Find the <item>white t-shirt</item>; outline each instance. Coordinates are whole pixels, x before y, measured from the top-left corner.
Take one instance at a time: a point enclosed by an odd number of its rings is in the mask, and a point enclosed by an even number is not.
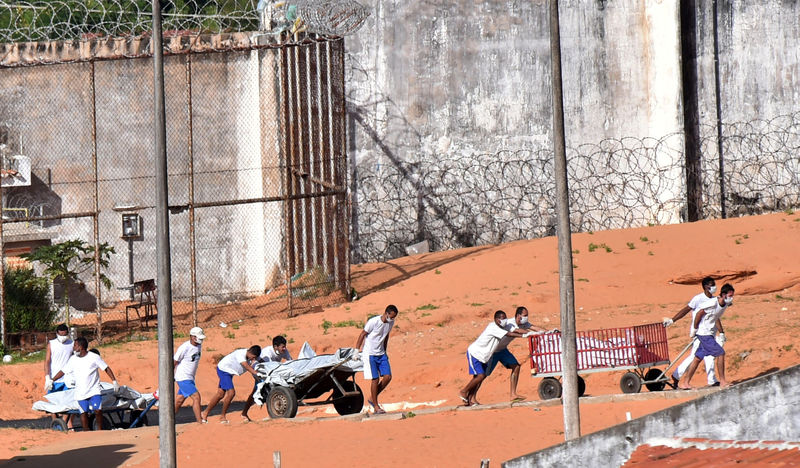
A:
[[[247,348],[242,348],[234,351],[223,358],[218,364],[218,368],[222,371],[232,375],[242,375],[245,371],[245,370],[241,363],[247,361]]]
[[[201,345],[193,345],[191,341],[186,341],[178,347],[174,355],[174,359],[177,363],[174,373],[175,382],[190,380],[194,381],[201,356]]]
[[[697,335],[706,336],[712,336],[716,335],[716,322],[724,313],[728,306],[727,304],[720,305],[719,302],[718,297],[712,297],[700,305],[700,309],[705,311],[706,313],[701,320],[698,326]]]
[[[386,353],[384,345],[385,338],[388,336],[393,326],[394,322],[383,322],[382,315],[378,315],[369,319],[365,325],[364,329],[367,333],[363,348],[364,355],[377,356],[383,355]]]
[[[101,357],[92,352],[87,352],[85,356],[81,357],[74,355],[72,356],[63,370],[65,374],[69,372],[73,373],[76,383],[74,394],[76,400],[84,400],[101,393],[99,370],[105,371],[108,367]]]
[[[474,358],[483,363],[487,363],[497,347],[500,340],[507,335],[508,331],[500,327],[493,321],[492,321],[472,344],[468,348],[468,353]]]
[[[51,361],[50,368],[50,375],[51,377],[64,369],[70,358],[73,354],[74,346],[73,348],[74,343],[71,339],[67,339],[63,344],[56,339],[54,339],[49,341]],[[65,371],[63,377],[55,382],[66,382],[68,373]]]
[[[520,325],[517,325],[516,320],[511,320],[511,318],[504,328],[508,332],[518,329],[527,329],[531,328],[531,323],[524,323]],[[497,352],[507,348],[508,346],[514,338],[507,335],[501,338],[494,351]]]
[[[262,351],[260,355],[261,359],[266,362],[280,362],[284,359],[287,361],[291,361],[292,357],[287,348],[281,353],[279,354],[275,351],[273,346],[268,346],[261,349]]]
[[[699,310],[701,310],[700,305],[712,298],[709,298],[704,292],[699,294],[698,294],[691,299],[687,305],[691,308],[691,317],[689,337],[695,330],[694,324],[696,316]]]

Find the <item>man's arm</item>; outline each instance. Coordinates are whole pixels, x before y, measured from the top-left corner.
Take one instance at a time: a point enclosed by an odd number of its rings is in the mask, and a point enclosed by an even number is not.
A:
[[[677,321],[683,317],[689,312],[692,310],[688,305],[683,307],[680,311],[678,311],[672,319],[673,323]]]
[[[55,381],[59,379],[64,376],[64,372],[63,371],[59,371],[56,375],[53,376],[53,380]]]
[[[695,317],[694,326],[695,331],[697,330],[702,319],[706,314],[705,310],[701,310]]]
[[[247,372],[251,373],[254,377],[258,377],[258,375],[254,368],[246,361],[244,361],[240,363]],[[263,362],[260,359],[259,357],[259,362]]]
[[[364,341],[368,333],[367,334],[366,330],[362,330],[358,338],[356,343],[355,348],[360,351],[364,343]],[[387,337],[388,339],[388,334]]]
[[[388,348],[389,337],[391,333],[391,331],[390,331],[385,338],[384,341],[383,346],[384,344],[384,352],[387,352]]]
[[[116,381],[115,375],[110,367],[106,367],[105,371],[106,373],[112,381]]]
[[[44,363],[44,367],[45,375],[49,376],[51,372],[51,350],[48,342],[46,349],[46,354]]]
[[[527,330],[519,329],[514,329],[514,330],[507,332],[507,336],[509,336],[515,338],[519,338],[524,337],[524,336],[527,332]]]
[[[716,323],[716,327],[720,334],[722,334],[724,333],[724,329],[723,329],[721,320],[719,319],[717,319]]]

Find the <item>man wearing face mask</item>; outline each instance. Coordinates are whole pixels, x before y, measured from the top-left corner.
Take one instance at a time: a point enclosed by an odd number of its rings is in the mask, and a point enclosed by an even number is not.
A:
[[[696,330],[694,324],[695,319],[702,303],[708,301],[716,291],[716,287],[714,279],[710,277],[705,277],[701,283],[703,291],[692,298],[687,305],[682,308],[673,318],[664,320],[664,326],[668,327],[686,315],[691,310],[690,336],[693,336]],[[678,382],[682,376],[693,362],[695,354],[699,346],[699,341],[694,340],[691,352],[688,355],[675,370],[672,374],[673,386],[677,387]],[[707,375],[707,381],[709,386],[718,386],[719,384],[715,375],[715,370],[714,357],[708,356],[703,360]],[[720,346],[724,343],[724,334],[721,332],[718,342],[721,341]]]
[[[515,337],[507,335],[500,339],[485,372],[487,377],[491,374],[498,363],[502,363],[504,367],[511,370],[510,387],[510,397],[511,401],[521,401],[526,398],[516,393],[521,366],[513,354],[508,350],[508,346]],[[544,332],[545,329],[532,325],[529,321],[529,312],[525,307],[521,306],[516,308],[515,317],[513,321],[506,319],[499,324],[507,331],[519,330],[526,335],[533,332]]]
[[[391,370],[388,357],[386,353],[388,346],[389,336],[395,319],[398,314],[398,308],[394,305],[388,305],[382,315],[372,317],[367,321],[356,342],[356,355],[355,359],[359,359],[362,352],[368,358],[364,363],[364,379],[370,381],[370,398],[368,402],[375,414],[384,414],[385,410],[380,405],[378,399],[379,394],[385,390],[392,378]]]
[[[63,369],[73,354],[73,341],[70,339],[68,327],[64,324],[60,324],[56,329],[57,334],[55,339],[49,341],[46,351],[44,367],[45,371],[45,388],[49,388],[48,393],[62,391],[67,389],[66,380],[66,376],[54,381],[52,377],[55,374],[54,369]]]
[[[229,407],[236,393],[233,383],[233,376],[243,375],[246,371],[257,378],[257,373],[253,367],[260,359],[261,349],[260,345],[254,345],[249,348],[240,348],[227,355],[220,360],[217,366],[217,374],[219,379],[219,383],[217,391],[212,397],[204,412],[201,412],[201,422],[206,423],[211,410],[222,400],[222,408],[220,422],[224,424],[228,423],[226,415]]]
[[[189,331],[190,339],[179,346],[174,355],[174,379],[178,387],[178,393],[175,400],[175,412],[177,413],[187,397],[191,400],[191,404],[197,422],[202,422],[201,411],[201,395],[198,390],[195,383],[195,378],[201,355],[202,350],[201,346],[205,337],[203,330],[199,327],[194,327]]]
[[[98,354],[88,352],[88,343],[85,338],[79,337],[74,342],[74,353],[64,368],[52,377],[56,381],[66,373],[73,372],[76,382],[75,397],[80,408],[80,416],[84,430],[89,430],[88,412],[94,412],[98,430],[102,430],[102,402],[99,370],[104,370],[108,376],[112,379],[115,393],[120,389],[112,370]]]
[[[485,379],[487,366],[501,339],[507,336],[514,338],[523,336],[526,332],[518,330],[509,331],[503,326],[507,324],[505,311],[499,310],[495,312],[493,322],[489,323],[482,333],[467,349],[468,370],[472,378],[460,392],[460,397],[466,407],[480,404],[476,398],[478,390]]]
[[[285,337],[277,334],[272,340],[272,346],[262,347],[259,362],[273,362],[290,361],[293,359],[287,348],[287,341]],[[244,422],[251,422],[248,412],[254,403],[254,399],[253,395],[259,382],[257,377],[254,377],[255,383],[253,390],[248,397],[243,408],[241,415]]]
[[[726,282],[721,289],[719,296],[708,300],[700,305],[700,309],[694,321],[695,332],[699,346],[694,356],[694,360],[679,383],[679,389],[691,389],[690,382],[700,362],[707,356],[713,356],[716,360],[716,367],[719,377],[720,387],[724,388],[730,385],[725,378],[724,356],[725,352],[721,345],[714,339],[717,329],[722,330],[720,319],[729,306],[733,304],[734,288]]]

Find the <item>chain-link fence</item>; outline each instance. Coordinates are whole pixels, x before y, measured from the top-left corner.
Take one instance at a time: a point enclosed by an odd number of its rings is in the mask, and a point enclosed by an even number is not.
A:
[[[390,156],[388,165],[379,158],[360,161],[351,177],[354,200],[352,227],[353,262],[380,261],[405,255],[407,246],[426,240],[433,251],[506,242],[555,234],[555,188],[552,149],[541,148],[483,154],[447,155],[419,153],[414,161],[400,162]],[[578,231],[625,228],[686,221],[687,188],[683,134],[677,133],[658,138],[622,138],[568,148],[569,191],[572,229]],[[725,124],[723,128],[723,156],[721,164],[717,154],[716,128],[701,128],[703,216],[708,219],[721,217],[723,199],[729,216],[778,211],[800,206],[800,112],[765,120]]]
[[[343,40],[307,36],[300,42],[216,53],[188,53],[167,56],[164,63],[167,124],[172,284],[175,325],[216,323],[281,314],[294,314],[349,297],[347,179],[344,141]],[[6,257],[4,271],[26,263],[24,255],[41,246],[76,239],[91,247],[108,243],[115,251],[103,273],[114,282],[110,290],[100,285],[94,268],[80,275],[69,292],[72,324],[91,326],[99,334],[125,328],[127,323],[153,310],[139,303],[153,298],[138,285],[156,277],[155,184],[152,59],[146,57],[0,69],[0,127],[4,154],[0,244]],[[53,299],[58,303],[63,295],[57,280]],[[47,262],[35,261],[33,265],[40,273]]]

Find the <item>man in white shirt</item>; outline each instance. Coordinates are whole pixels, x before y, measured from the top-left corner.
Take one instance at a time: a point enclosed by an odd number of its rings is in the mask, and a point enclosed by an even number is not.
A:
[[[721,323],[720,318],[732,303],[735,289],[727,283],[721,288],[719,296],[708,300],[700,305],[700,309],[694,321],[695,334],[700,344],[694,356],[694,360],[683,377],[679,382],[678,388],[685,389],[691,389],[690,382],[700,362],[707,356],[713,356],[716,360],[716,370],[719,377],[720,387],[724,388],[730,385],[727,381],[725,375],[724,358],[725,352],[721,345],[713,338],[718,327],[721,331]]]
[[[56,335],[55,339],[49,341],[47,346],[44,365],[45,375],[45,387],[51,386],[49,393],[67,390],[67,385],[66,383],[67,375],[55,381],[52,378],[56,371],[64,368],[72,355],[74,350],[74,344],[72,339],[70,339],[68,327],[64,324],[60,324],[56,329]]]
[[[201,416],[201,395],[196,387],[195,380],[196,374],[201,356],[202,348],[201,346],[205,337],[203,330],[199,327],[193,327],[189,333],[190,339],[179,346],[174,355],[174,377],[178,387],[178,393],[175,400],[175,410],[176,415],[187,397],[190,398],[193,411],[197,422],[204,422]]]
[[[508,322],[504,311],[499,310],[494,313],[494,321],[489,324],[479,336],[468,348],[467,352],[468,370],[472,378],[460,392],[460,397],[466,407],[479,404],[476,398],[478,390],[486,376],[486,368],[501,339],[506,336],[515,337],[522,337],[525,333],[517,330],[508,331],[504,327]]]
[[[510,387],[510,397],[511,401],[522,401],[526,397],[517,394],[517,387],[521,367],[515,356],[508,350],[508,346],[515,337],[506,335],[499,341],[490,361],[487,365],[485,375],[489,377],[498,363],[502,363],[504,367],[511,370]],[[518,306],[515,312],[515,321],[508,321],[503,327],[506,331],[520,330],[526,336],[535,332],[544,332],[545,329],[532,325],[529,321],[529,312],[524,306]]]
[[[292,357],[287,348],[287,342],[284,336],[278,335],[273,338],[271,347],[263,347],[260,356],[259,362],[272,362],[291,361]],[[258,383],[258,378],[254,376],[256,383],[253,389],[246,401],[242,413],[242,418],[246,423],[251,421],[247,413],[254,403],[253,393],[254,393]]]
[[[356,359],[361,351],[367,358],[364,364],[364,379],[370,381],[370,398],[367,403],[372,407],[375,414],[384,414],[385,410],[380,406],[378,399],[379,394],[387,387],[392,378],[390,365],[386,351],[388,347],[389,336],[398,312],[396,305],[388,305],[383,314],[369,319],[366,323],[357,340],[355,347],[357,351]],[[363,344],[363,352],[361,349]]]
[[[694,323],[700,304],[707,301],[711,298],[716,290],[715,280],[710,277],[705,277],[701,283],[703,291],[692,298],[687,305],[682,308],[672,319],[668,318],[664,320],[664,326],[668,327],[691,311],[690,336],[695,332]],[[691,352],[680,364],[672,374],[673,383],[673,387],[677,387],[677,383],[691,364],[694,359],[695,354],[699,346],[699,340],[694,340]],[[703,360],[707,375],[707,381],[709,386],[718,386],[719,384],[715,376],[714,365],[714,357],[708,356]],[[719,341],[724,341],[724,333]]]
[[[235,395],[235,390],[232,379],[234,375],[240,375],[247,371],[254,376],[258,375],[252,366],[258,361],[261,353],[261,347],[258,345],[254,345],[249,348],[244,348],[238,349],[227,355],[220,360],[217,367],[217,374],[219,378],[219,386],[217,391],[211,400],[205,411],[201,413],[201,421],[206,422],[211,411],[221,399],[222,401],[221,423],[227,424],[228,422],[226,415],[229,406]]]
[[[83,430],[90,430],[88,412],[93,410],[98,430],[102,430],[102,402],[99,370],[104,370],[108,376],[112,379],[115,393],[119,390],[119,386],[111,369],[98,354],[88,352],[88,343],[85,338],[79,337],[74,342],[74,354],[63,369],[56,373],[52,378],[56,381],[68,373],[73,373],[76,383],[74,391],[76,400],[79,405]]]

